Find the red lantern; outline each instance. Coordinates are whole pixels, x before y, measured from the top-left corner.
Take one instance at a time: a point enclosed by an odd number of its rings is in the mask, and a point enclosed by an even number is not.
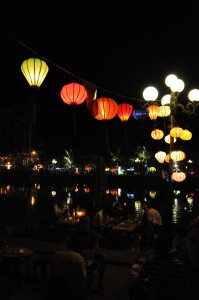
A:
[[[96,118],[98,120],[109,120],[113,118],[117,115],[118,109],[118,105],[113,99],[109,98],[102,97],[97,99],[94,102],[94,106],[92,110],[93,113],[94,111],[94,118]]]
[[[128,121],[129,118],[133,110],[133,106],[129,104],[125,103],[123,103],[119,105],[118,108],[118,116],[123,122]]]
[[[61,97],[64,102],[65,103],[69,105],[73,105],[71,104],[77,105],[81,104],[85,101],[87,96],[87,92],[83,85],[76,83],[73,82],[73,83],[68,84],[63,86],[61,91],[60,94]]]
[[[156,120],[158,116],[159,112],[159,107],[156,105],[152,105],[147,108],[149,112],[149,114],[148,114],[151,120]]]

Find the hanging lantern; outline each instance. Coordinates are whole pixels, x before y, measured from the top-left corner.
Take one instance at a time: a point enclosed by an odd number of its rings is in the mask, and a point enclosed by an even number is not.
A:
[[[171,154],[171,159],[176,162],[179,161],[180,161],[184,160],[186,156],[184,152],[180,150],[176,150],[178,151],[172,151]]]
[[[165,158],[165,162],[169,163],[170,161],[170,154],[166,154]]]
[[[159,109],[158,116],[161,117],[166,117],[170,115],[171,111],[170,107],[166,105],[163,105],[159,107]]]
[[[182,134],[180,136],[181,139],[184,140],[190,140],[192,138],[192,134],[189,130],[185,129],[186,130],[183,130]]]
[[[61,90],[60,95],[64,103],[68,104],[69,105],[77,105],[82,104],[85,100],[87,96],[87,92],[84,86],[80,84],[76,83],[72,82],[74,83],[67,84],[63,86]]]
[[[145,108],[137,108],[139,109],[134,109],[132,113],[133,117],[137,120],[143,120],[147,118],[149,113],[149,111]]]
[[[176,171],[174,171],[171,176],[171,177],[174,181],[181,182],[185,180],[186,178],[186,174],[185,173],[178,170]]]
[[[155,154],[155,158],[157,159],[159,163],[164,163],[165,157],[166,157],[166,153],[164,151],[160,151]]]
[[[164,141],[165,139],[165,142],[169,144],[174,143],[178,140],[174,137],[172,137],[172,140],[170,134],[166,136],[165,135]]]
[[[129,104],[125,103],[123,103],[119,105],[118,108],[118,112],[117,114],[118,116],[123,122],[128,121],[129,118],[133,110],[133,106]]]
[[[38,59],[40,58],[35,58],[33,57],[24,61],[21,65],[21,70],[26,79],[31,87],[35,87],[39,88],[44,80],[47,74],[49,69],[48,66],[45,61]]]
[[[177,138],[181,137],[179,136],[182,135],[183,131],[184,130],[180,127],[176,126],[176,127],[171,128],[170,133],[171,136]]]
[[[159,111],[159,107],[156,105],[150,105],[152,106],[148,106],[148,108],[147,108],[149,112],[149,114],[148,114],[150,119],[152,120],[156,120],[158,116]]]
[[[163,138],[164,134],[164,132],[163,131],[159,129],[156,129],[151,132],[151,137],[156,140],[159,140]]]
[[[118,105],[113,99],[109,98],[108,98],[103,97],[99,98],[94,101],[95,103],[95,108],[97,107],[95,115],[92,116],[98,120],[109,120],[113,118],[117,115],[118,111]]]

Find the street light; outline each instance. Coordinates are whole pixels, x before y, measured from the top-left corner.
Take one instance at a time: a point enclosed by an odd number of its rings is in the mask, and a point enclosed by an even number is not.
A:
[[[21,70],[24,76],[31,87],[31,108],[29,122],[28,131],[29,129],[29,134],[28,149],[30,157],[31,157],[32,140],[32,136],[33,124],[35,120],[36,112],[36,93],[39,88],[43,82],[47,74],[49,69],[47,64],[42,60],[38,58],[32,57],[22,62],[21,66]]]
[[[157,116],[162,117],[169,117],[169,123],[168,127],[170,131],[169,135],[166,136],[165,141],[167,143],[169,143],[169,157],[170,157],[169,161],[171,165],[172,169],[171,170],[172,172],[170,180],[178,181],[178,177],[179,176],[172,176],[174,172],[181,173],[181,172],[176,166],[173,170],[174,163],[177,161],[171,155],[174,149],[174,144],[177,139],[187,140],[191,139],[192,135],[190,131],[186,129],[184,130],[180,127],[177,124],[175,117],[178,108],[180,108],[182,112],[189,115],[196,114],[196,111],[199,106],[199,90],[195,89],[191,90],[188,95],[188,102],[184,105],[178,101],[179,95],[183,91],[184,87],[184,82],[175,75],[173,74],[167,76],[165,80],[165,84],[170,88],[170,94],[165,95],[161,100],[162,107],[159,105],[159,101],[157,101],[158,96],[158,92],[156,88],[152,86],[146,88],[143,93],[144,100],[146,101],[146,105],[148,109],[153,106],[158,106]],[[180,176],[179,181],[183,181],[187,176]],[[182,155],[179,159],[180,160],[184,159],[186,155]],[[163,109],[167,106],[167,110]],[[187,137],[184,137],[186,133]],[[156,120],[156,118],[153,119]]]

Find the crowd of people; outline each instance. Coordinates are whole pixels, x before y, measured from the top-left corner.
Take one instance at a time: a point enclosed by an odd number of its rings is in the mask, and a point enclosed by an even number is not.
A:
[[[195,300],[199,298],[199,218],[194,219],[185,230],[174,231],[172,236],[166,232],[161,215],[158,210],[152,207],[148,201],[143,201],[143,215],[139,223],[137,234],[138,238],[137,251],[137,259],[133,265],[139,266],[139,271],[135,274],[134,268],[131,269],[130,281],[126,291],[130,300],[136,300],[138,297],[147,300],[165,299],[180,300]],[[67,296],[71,295],[72,300],[76,296],[82,300],[87,298],[91,293],[95,292],[102,297],[104,293],[104,276],[106,269],[106,255],[100,251],[100,237],[106,225],[110,222],[111,214],[105,205],[96,215],[92,223],[89,216],[85,215],[79,218],[78,226],[77,226],[68,240],[65,251],[59,251],[54,255],[49,276],[49,281],[51,289],[51,296],[60,294],[64,295],[67,287]]]

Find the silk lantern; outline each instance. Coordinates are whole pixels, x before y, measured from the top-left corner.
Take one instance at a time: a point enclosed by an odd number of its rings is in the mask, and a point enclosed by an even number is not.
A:
[[[113,99],[105,97],[100,97],[102,98],[99,98],[94,101],[97,108],[96,113],[94,116],[97,120],[103,120],[101,121],[109,120],[113,118],[117,115],[118,111],[118,105]]]
[[[105,121],[107,121],[114,118],[117,115],[118,111],[118,105],[113,99],[105,97],[101,97],[93,101],[92,107],[91,109],[93,117],[96,119],[104,122],[105,133],[107,150],[108,154],[110,154],[110,147],[109,143],[108,134]]]
[[[186,156],[184,152],[180,150],[175,150],[177,151],[172,151],[170,155],[172,160],[176,162],[179,161],[184,160]]]
[[[165,157],[166,157],[166,153],[163,151],[158,151],[155,155],[155,157],[158,161],[160,163],[164,163]]]
[[[147,118],[149,113],[149,111],[145,108],[137,108],[139,109],[134,109],[132,113],[133,117],[137,120],[143,120]]]
[[[170,107],[166,105],[163,105],[159,107],[159,109],[158,116],[161,117],[166,117],[170,115],[171,111]]]
[[[38,58],[33,57],[23,61],[23,63],[21,65],[21,70],[24,76],[28,82],[31,87],[35,87],[39,88],[43,82],[49,70],[48,66],[45,61],[41,60]]]
[[[165,158],[165,162],[169,163],[171,158],[170,159],[170,154],[166,154]]]
[[[149,114],[148,115],[151,120],[156,120],[158,116],[159,111],[159,107],[156,105],[150,105],[152,106],[148,106],[148,108],[147,108],[149,112]]]
[[[171,176],[171,177],[174,181],[181,182],[185,180],[186,178],[186,174],[185,173],[178,170],[176,171],[174,171]]]
[[[182,135],[183,131],[184,130],[180,127],[176,126],[172,128],[171,127],[170,134],[171,136],[177,138],[181,137],[179,136]]]
[[[178,140],[174,137],[171,138],[170,134],[166,136],[165,135],[164,141],[165,139],[165,142],[169,144],[174,143]]]
[[[87,95],[87,92],[84,86],[80,84],[73,82],[63,86],[61,90],[60,95],[64,103],[68,104],[69,105],[79,105],[83,103],[86,99]]]
[[[183,140],[190,140],[192,138],[192,134],[189,130],[185,129],[184,131],[183,129],[182,135],[181,133],[179,137]]]
[[[121,121],[124,122],[128,121],[133,110],[133,106],[127,103],[123,103],[119,105],[118,106],[118,110],[117,114]]]
[[[164,132],[162,130],[158,129],[154,129],[151,133],[151,137],[156,140],[159,140],[163,138],[164,134]]]
[[[123,103],[119,105],[118,106],[118,112],[117,114],[120,119],[124,124],[125,126],[125,130],[124,134],[126,147],[128,150],[128,143],[127,126],[127,122],[129,119],[133,110],[133,106],[127,103]]]
[[[85,101],[87,96],[87,92],[84,86],[80,84],[73,82],[63,86],[61,90],[60,95],[64,103],[70,105],[76,106],[81,104]],[[77,135],[76,122],[76,113],[74,108],[73,110],[73,121],[74,133],[75,137]]]

